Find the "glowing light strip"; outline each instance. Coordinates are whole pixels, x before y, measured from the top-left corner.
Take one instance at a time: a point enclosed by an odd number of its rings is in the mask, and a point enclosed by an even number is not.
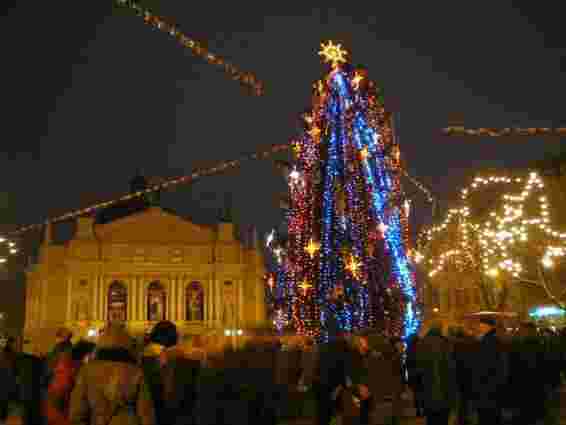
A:
[[[495,128],[467,128],[460,126],[452,126],[441,129],[443,135],[450,136],[467,136],[492,137],[515,136],[558,136],[562,137],[566,136],[566,127],[556,128],[503,128],[499,129]]]
[[[241,71],[240,69],[226,61],[221,57],[210,52],[199,42],[187,36],[179,30],[177,26],[169,23],[163,18],[153,14],[149,9],[142,7],[136,0],[114,0],[118,6],[131,9],[139,16],[143,17],[144,23],[175,38],[178,43],[183,47],[190,50],[195,54],[210,64],[219,67],[234,80],[239,82],[250,89],[253,94],[257,96],[263,95],[264,89],[264,85],[253,73]]]

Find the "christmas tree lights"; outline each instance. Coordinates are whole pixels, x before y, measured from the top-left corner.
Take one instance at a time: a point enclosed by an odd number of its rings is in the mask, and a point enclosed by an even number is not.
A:
[[[414,257],[419,262],[423,261],[431,278],[451,267],[462,273],[475,273],[475,278],[483,291],[484,305],[491,308],[497,308],[500,303],[495,299],[494,290],[506,282],[533,283],[545,290],[548,296],[556,302],[560,303],[544,274],[543,269],[551,269],[555,264],[555,259],[566,255],[566,233],[557,232],[550,224],[549,204],[541,177],[533,171],[527,178],[506,176],[476,177],[470,186],[461,190],[461,207],[449,210],[444,221],[421,234],[418,243],[419,250]],[[474,203],[470,201],[474,194],[495,185],[503,187],[502,202],[480,215],[474,213]]]
[[[273,320],[276,328],[292,327],[297,333],[325,340],[331,331],[329,323],[338,323],[339,331],[347,333],[367,328],[379,328],[389,335],[406,337],[417,331],[419,316],[414,271],[408,255],[408,203],[401,190],[400,178],[402,174],[399,147],[393,136],[391,117],[384,109],[381,92],[368,78],[365,69],[351,67],[346,61],[347,51],[329,41],[318,54],[332,67],[326,78],[313,84],[313,109],[303,115],[304,133],[292,143],[296,161],[288,175],[290,203],[287,215],[288,236],[282,241],[273,233],[268,236],[267,245],[272,251],[277,264],[276,271],[266,277],[268,300],[273,310]]]

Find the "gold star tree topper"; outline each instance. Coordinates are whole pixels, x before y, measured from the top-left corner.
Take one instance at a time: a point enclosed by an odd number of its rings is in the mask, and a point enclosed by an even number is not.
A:
[[[321,50],[318,52],[319,56],[324,56],[324,63],[331,63],[332,67],[335,68],[341,63],[345,63],[346,59],[345,57],[348,53],[346,50],[342,49],[341,44],[334,45],[332,41],[328,41],[328,44],[321,43]]]

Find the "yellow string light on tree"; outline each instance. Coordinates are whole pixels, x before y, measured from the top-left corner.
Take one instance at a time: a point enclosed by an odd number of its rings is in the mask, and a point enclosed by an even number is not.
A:
[[[460,271],[478,271],[492,279],[498,279],[502,270],[511,280],[523,281],[534,274],[527,266],[528,259],[534,255],[540,257],[539,261],[546,268],[551,268],[554,264],[554,258],[566,255],[566,234],[554,230],[550,225],[549,203],[544,193],[544,184],[538,173],[532,172],[527,178],[503,176],[477,177],[473,180],[472,184],[461,191],[461,207],[448,210],[444,222],[423,232],[418,239],[419,259],[424,260],[431,278],[453,264]],[[501,185],[509,189],[501,196],[502,204],[499,208],[495,207],[487,214],[480,217],[472,217],[470,198],[473,194],[492,185]],[[538,204],[538,208],[533,211],[534,204]]]

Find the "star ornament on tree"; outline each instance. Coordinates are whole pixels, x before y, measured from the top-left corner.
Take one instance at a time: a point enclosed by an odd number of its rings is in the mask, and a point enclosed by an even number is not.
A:
[[[352,275],[355,279],[357,279],[359,275],[360,268],[360,264],[352,254],[348,263],[346,267],[346,268]]]
[[[306,279],[299,285],[298,285],[303,291],[303,292],[306,296],[307,291],[312,287],[312,285],[308,283],[307,279]]]
[[[348,53],[346,50],[342,49],[341,44],[334,45],[332,41],[328,41],[328,44],[321,43],[321,50],[318,52],[319,56],[324,56],[324,63],[331,63],[331,66],[334,68],[338,67],[340,63],[345,63],[346,59],[345,57]]]
[[[312,239],[308,242],[310,243],[305,247],[305,251],[309,254],[311,258],[314,258],[314,256],[316,253],[320,248],[320,244]]]

